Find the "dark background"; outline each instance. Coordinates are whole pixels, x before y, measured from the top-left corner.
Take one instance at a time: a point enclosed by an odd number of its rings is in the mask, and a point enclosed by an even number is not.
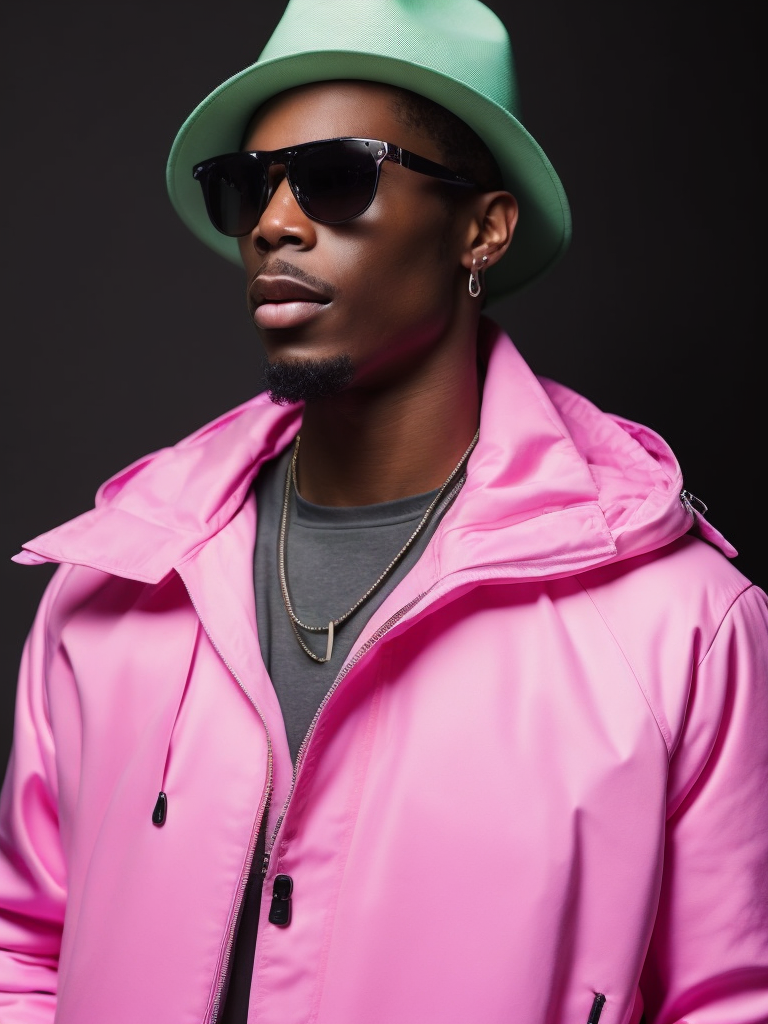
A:
[[[2,18],[2,200],[3,450],[2,591],[4,600],[0,718],[0,772],[7,756],[16,672],[21,647],[50,570],[9,563],[21,542],[90,507],[99,482],[145,452],[171,443],[259,389],[260,358],[238,271],[197,242],[177,220],[164,193],[164,165],[171,142],[186,115],[215,85],[254,61],[283,10],[283,2],[102,2],[6,4]],[[689,488],[709,504],[710,518],[741,551],[736,564],[762,586],[768,584],[768,562],[762,527],[764,377],[759,361],[757,284],[762,275],[763,198],[756,157],[758,4],[575,3],[571,0],[491,1],[511,30],[521,86],[524,122],[547,152],[565,184],[574,212],[574,243],[564,263],[527,293],[488,309],[509,331],[534,368],[580,390],[603,408],[645,422],[664,435],[677,452]]]

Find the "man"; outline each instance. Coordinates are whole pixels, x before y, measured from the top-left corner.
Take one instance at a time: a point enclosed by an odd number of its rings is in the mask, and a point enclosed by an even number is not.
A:
[[[260,61],[213,92],[182,127],[169,160],[169,190],[180,215],[211,247],[243,262],[249,308],[266,350],[268,391],[172,448],[144,459],[103,485],[95,510],[27,544],[20,561],[61,561],[24,654],[14,751],[2,801],[0,892],[0,1018],[4,1021],[257,1021],[261,1024],[448,1024],[452,1021],[735,1024],[768,1020],[765,788],[767,771],[766,598],[726,562],[729,546],[698,513],[665,442],[643,427],[603,414],[568,389],[535,378],[502,332],[480,314],[483,300],[529,283],[559,259],[570,235],[566,200],[548,160],[511,113],[513,90],[506,32],[476,0],[348,5],[293,0]]]

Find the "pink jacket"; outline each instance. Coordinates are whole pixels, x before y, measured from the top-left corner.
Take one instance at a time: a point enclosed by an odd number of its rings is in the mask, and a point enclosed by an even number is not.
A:
[[[756,1024],[768,1021],[768,638],[766,598],[691,529],[728,548],[683,499],[678,465],[662,440],[646,428],[602,413],[567,388],[536,379],[506,337],[490,327],[481,431],[465,485],[417,565],[374,615],[318,713],[293,773],[279,707],[259,654],[252,573],[256,513],[251,483],[261,464],[291,442],[301,409],[274,407],[261,395],[173,447],[142,459],[101,487],[94,510],[30,542],[18,560],[62,562],[46,594],[24,655],[13,753],[0,810],[0,1022],[7,1023],[120,1024],[201,1024],[215,1019],[260,817],[267,811],[270,840],[249,1020],[263,1024],[588,1024],[673,1024]],[[266,922],[277,873],[293,877],[292,920],[286,929]],[[153,825],[152,814],[160,790],[169,796],[165,825]]]

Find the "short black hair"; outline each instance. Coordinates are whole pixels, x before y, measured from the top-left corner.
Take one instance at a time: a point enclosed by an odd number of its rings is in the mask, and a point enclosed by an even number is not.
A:
[[[421,132],[435,142],[440,151],[443,163],[456,173],[475,182],[484,191],[496,191],[504,188],[502,176],[497,163],[488,147],[470,126],[446,108],[428,98],[400,87],[394,87],[395,97],[392,109],[397,120],[405,127]]]

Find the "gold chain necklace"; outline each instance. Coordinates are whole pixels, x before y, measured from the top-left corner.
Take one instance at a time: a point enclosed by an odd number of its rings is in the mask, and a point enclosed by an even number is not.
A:
[[[403,546],[368,590],[342,615],[329,621],[327,625],[315,626],[304,623],[294,612],[288,589],[286,562],[286,545],[291,484],[297,494],[296,467],[300,441],[300,435],[296,437],[293,454],[286,475],[279,534],[279,578],[284,604],[295,635],[303,651],[317,663],[327,663],[332,655],[335,629],[352,616],[362,604],[370,598],[401,560],[421,533],[452,482],[469,458],[479,438],[479,428],[469,446],[428,507],[416,528]],[[299,628],[311,633],[327,632],[328,638],[325,657],[318,656],[309,648],[300,635]]]

